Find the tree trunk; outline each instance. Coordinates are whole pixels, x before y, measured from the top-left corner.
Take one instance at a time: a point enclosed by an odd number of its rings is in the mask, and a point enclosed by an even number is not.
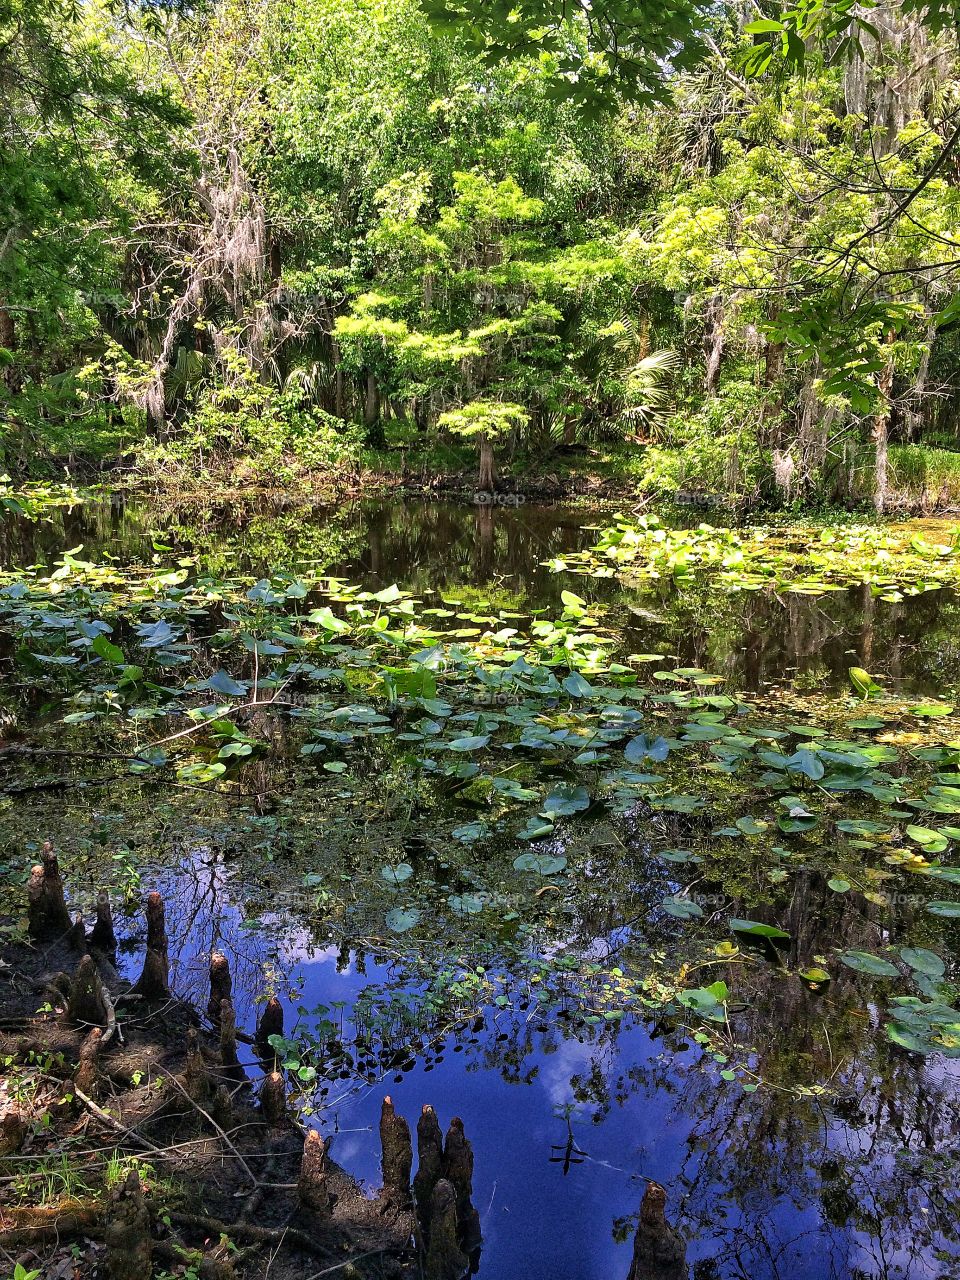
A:
[[[369,443],[376,447],[382,446],[385,440],[380,413],[380,395],[375,376],[372,372],[368,372],[366,379],[366,390],[364,408],[364,425]]]
[[[910,398],[910,404],[904,416],[907,441],[912,442],[922,429],[925,405],[926,388],[929,376],[929,369],[933,343],[936,337],[936,329],[932,324],[928,324],[925,344]]]
[[[766,394],[763,411],[765,434],[770,443],[774,482],[784,503],[789,501],[792,495],[795,463],[789,443],[785,438],[783,415],[782,384],[785,366],[785,348],[784,343],[768,339],[765,346],[764,359],[763,383]],[[777,318],[775,309],[771,309],[768,318],[773,322]]]
[[[494,492],[495,480],[495,470],[493,445],[488,436],[484,435],[480,437],[479,446],[480,450],[479,463],[478,490],[492,494]]]
[[[725,339],[722,328],[723,314],[723,298],[718,293],[709,299],[706,310],[703,344],[706,362],[705,379],[705,394],[711,398],[717,394],[721,363]]]
[[[891,357],[878,377],[878,388],[885,402],[874,418],[872,433],[875,453],[875,469],[873,498],[875,510],[881,516],[886,509],[888,493],[888,445],[890,410],[890,396],[893,383],[894,369]],[[889,333],[887,343],[893,343],[893,334]]]

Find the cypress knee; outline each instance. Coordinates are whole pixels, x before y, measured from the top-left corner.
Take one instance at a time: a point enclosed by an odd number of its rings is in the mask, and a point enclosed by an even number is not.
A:
[[[69,1018],[74,1022],[91,1024],[102,1027],[107,1025],[107,1009],[104,997],[104,989],[94,961],[89,955],[84,955],[80,961],[72,985],[67,1010]]]
[[[423,1107],[417,1126],[418,1167],[413,1184],[418,1219],[424,1232],[428,1234],[430,1207],[433,1191],[442,1174],[443,1144],[442,1131],[434,1109],[427,1103]]]
[[[273,1035],[283,1035],[284,1023],[283,1009],[281,1003],[275,996],[271,996],[264,1008],[257,1025],[255,1040],[256,1047],[261,1056],[268,1059],[275,1056],[275,1051],[269,1043],[269,1037]]]
[[[229,1091],[222,1082],[216,1087],[211,1106],[211,1113],[213,1118],[220,1127],[225,1130],[230,1129],[233,1123],[233,1107]]]
[[[379,1128],[382,1150],[382,1163],[384,1191],[388,1197],[405,1204],[409,1201],[412,1164],[412,1142],[409,1127],[406,1121],[396,1113],[389,1094],[383,1101]]]
[[[109,895],[105,892],[101,892],[98,897],[96,907],[96,920],[89,939],[89,946],[102,952],[109,957],[115,956],[117,945],[117,941],[114,929]]]
[[[202,1053],[198,1034],[195,1028],[189,1027],[186,1034],[186,1046],[185,1065],[181,1078],[181,1082],[188,1096],[200,1106],[205,1107],[210,1104],[215,1092],[215,1086]]]
[[[425,1266],[425,1280],[461,1280],[468,1270],[469,1260],[460,1248],[458,1236],[457,1193],[452,1184],[446,1179],[440,1179],[435,1186],[431,1199],[429,1244]]]
[[[221,1063],[227,1076],[234,1080],[241,1081],[245,1079],[245,1074],[239,1060],[237,1049],[236,1023],[233,1005],[231,999],[223,999],[221,1003],[218,1021],[220,1030],[219,1042]]]
[[[9,1155],[19,1150],[26,1138],[28,1130],[27,1122],[23,1114],[18,1108],[14,1107],[0,1116],[0,1157]]]
[[[632,1262],[628,1280],[686,1280],[687,1270],[685,1259],[686,1245],[682,1236],[665,1218],[666,1191],[661,1185],[652,1181],[647,1184],[641,1205],[640,1219],[634,1241]]]
[[[225,955],[219,952],[213,952],[211,956],[209,970],[210,992],[207,1009],[208,1015],[212,1023],[216,1026],[220,1026],[221,1002],[232,999],[232,982],[228,961]]]
[[[77,1088],[94,1100],[98,1097],[101,1082],[99,1066],[99,1056],[103,1031],[98,1027],[94,1027],[85,1038],[80,1048],[78,1062],[78,1067],[74,1077],[74,1083]]]
[[[152,891],[148,896],[146,907],[147,933],[147,948],[141,976],[133,990],[148,1000],[157,1000],[169,998],[169,972],[168,945],[165,927],[165,908],[161,894]]]
[[[68,944],[75,951],[82,953],[86,951],[86,934],[82,914],[77,912],[74,917],[73,923],[68,934]]]
[[[474,1160],[472,1147],[465,1135],[463,1123],[458,1116],[451,1121],[446,1137],[443,1155],[442,1174],[454,1187],[457,1197],[458,1214],[463,1225],[471,1209],[472,1183]]]
[[[297,1187],[299,1201],[305,1207],[324,1217],[328,1216],[331,1210],[331,1197],[327,1182],[326,1146],[318,1131],[312,1129],[306,1135]]]
[[[145,1204],[138,1175],[135,1169],[130,1171],[124,1183],[111,1194],[105,1216],[104,1238],[106,1249],[107,1274],[111,1280],[140,1280],[152,1274],[152,1244],[149,1213]]]
[[[286,1094],[284,1078],[280,1072],[273,1071],[264,1076],[261,1086],[259,1096],[261,1109],[267,1122],[274,1125],[282,1123],[286,1117]]]
[[[43,847],[40,863],[33,867],[27,888],[28,908],[28,927],[30,936],[36,940],[47,940],[61,936],[70,931],[72,924],[65,900],[63,885],[57,857],[48,841]]]

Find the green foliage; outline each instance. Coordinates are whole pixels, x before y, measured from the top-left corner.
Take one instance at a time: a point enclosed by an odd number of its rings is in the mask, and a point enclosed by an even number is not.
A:
[[[481,401],[471,402],[455,410],[449,410],[440,415],[438,425],[454,434],[467,438],[481,437],[493,439],[506,434],[523,426],[528,422],[529,416],[520,405],[497,401]]]

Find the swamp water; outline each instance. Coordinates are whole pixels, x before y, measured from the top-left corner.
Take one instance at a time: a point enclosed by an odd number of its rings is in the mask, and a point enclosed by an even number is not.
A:
[[[886,600],[867,583],[811,595],[771,586],[737,593],[552,571],[545,562],[587,551],[605,520],[569,511],[375,502],[318,511],[222,511],[203,521],[116,500],[0,522],[0,666],[8,750],[0,753],[0,825],[12,882],[21,883],[40,840],[53,839],[78,906],[110,888],[131,977],[142,955],[139,900],[152,887],[166,895],[174,990],[205,1005],[208,954],[220,948],[231,962],[239,1018],[252,1030],[260,999],[275,991],[287,1011],[283,1055],[291,1086],[350,1172],[378,1186],[376,1122],[385,1091],[413,1124],[423,1102],[462,1118],[475,1150],[474,1198],[484,1233],[477,1274],[490,1280],[627,1280],[637,1211],[647,1178],[662,1183],[694,1277],[932,1277],[960,1275],[960,1015],[955,1015],[960,906],[955,901],[960,728],[950,709],[960,681],[957,597],[946,588]],[[869,671],[877,691],[862,702],[847,677],[850,667]]]

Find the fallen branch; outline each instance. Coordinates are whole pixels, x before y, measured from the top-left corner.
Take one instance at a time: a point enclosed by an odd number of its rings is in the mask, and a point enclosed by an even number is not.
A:
[[[6,1248],[32,1245],[79,1234],[99,1236],[103,1232],[101,1205],[75,1201],[60,1205],[6,1209],[0,1217],[0,1238]]]
[[[171,1221],[216,1235],[235,1236],[270,1244],[292,1243],[322,1258],[329,1258],[332,1251],[304,1232],[295,1228],[272,1229],[240,1221],[232,1224],[209,1216],[172,1210],[167,1214]]]
[[[115,1132],[129,1139],[134,1145],[138,1145],[155,1153],[163,1153],[166,1149],[158,1146],[140,1134],[133,1128],[125,1126],[101,1108],[81,1090],[74,1086],[74,1092],[76,1096],[93,1115]]]

